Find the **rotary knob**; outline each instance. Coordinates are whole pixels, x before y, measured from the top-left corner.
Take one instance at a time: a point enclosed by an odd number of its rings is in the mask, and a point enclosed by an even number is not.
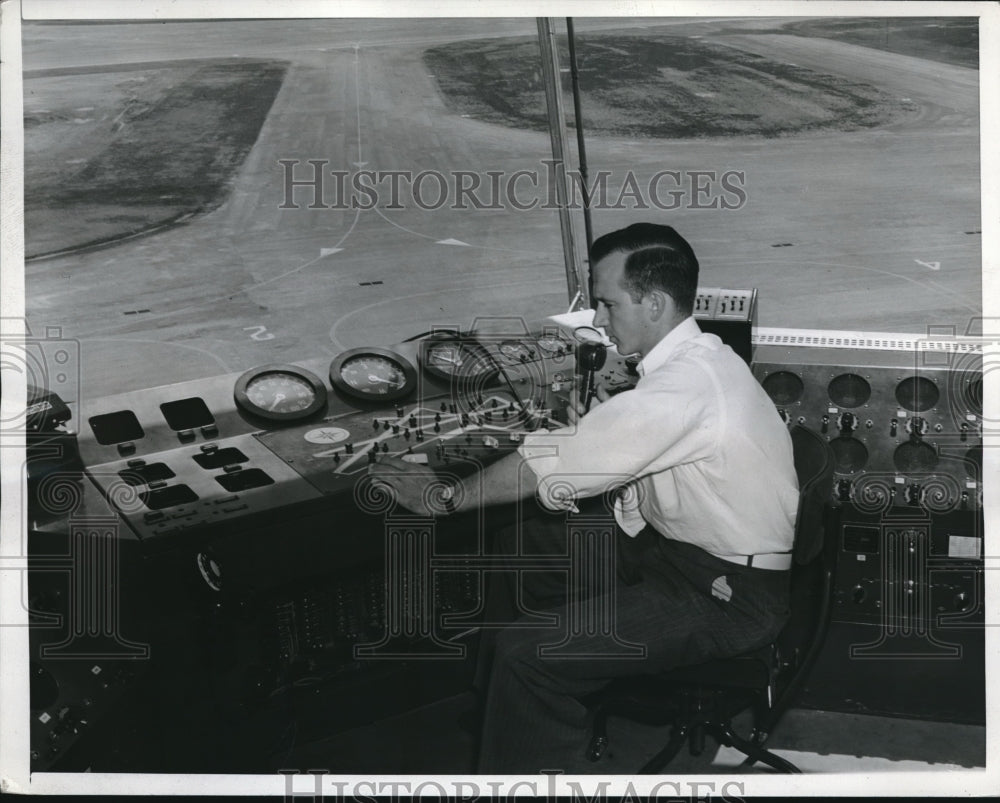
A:
[[[858,422],[857,416],[854,413],[846,412],[841,414],[838,420],[838,428],[845,434],[850,434],[857,428]]]

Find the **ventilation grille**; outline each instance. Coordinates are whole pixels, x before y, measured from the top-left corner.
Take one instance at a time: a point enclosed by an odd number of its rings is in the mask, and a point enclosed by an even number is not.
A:
[[[928,351],[954,353],[982,353],[982,340],[962,340],[955,337],[935,337],[917,334],[803,329],[769,328],[760,327],[752,335],[753,345],[766,345],[856,349],[893,351]]]

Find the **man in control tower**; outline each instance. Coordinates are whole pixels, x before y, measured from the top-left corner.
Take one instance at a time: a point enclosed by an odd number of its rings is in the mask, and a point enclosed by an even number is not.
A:
[[[592,602],[613,621],[573,636],[573,658],[541,648],[559,640],[550,628],[513,625],[499,633],[485,706],[479,772],[493,774],[586,770],[582,757],[589,740],[587,711],[580,698],[623,676],[646,674],[744,652],[772,641],[788,617],[789,570],[798,493],[790,435],[775,408],[742,359],[714,335],[702,333],[692,316],[699,266],[690,245],[670,226],[642,223],[601,236],[591,247],[596,327],[602,327],[620,354],[640,356],[636,387],[569,416],[571,427],[527,434],[518,450],[459,483],[452,493],[454,511],[536,497],[548,511],[574,511],[587,500],[619,487],[614,509],[618,547],[613,586]],[[426,467],[385,457],[370,473],[393,488],[400,505],[424,513],[423,492],[435,475]],[[527,608],[552,600],[553,573],[531,571],[520,576]],[[566,518],[555,528],[548,522],[522,524],[517,534],[522,549],[543,552],[536,545],[560,531],[565,545]],[[561,604],[552,609],[565,623],[571,616],[564,578]]]

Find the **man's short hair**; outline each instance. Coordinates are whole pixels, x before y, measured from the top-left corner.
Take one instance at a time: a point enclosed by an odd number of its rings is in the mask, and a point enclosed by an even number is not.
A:
[[[595,241],[590,250],[591,267],[612,253],[626,251],[622,285],[636,304],[651,290],[661,290],[669,295],[680,312],[692,314],[698,282],[699,265],[696,256],[687,241],[670,226],[648,223],[638,223],[602,236]]]

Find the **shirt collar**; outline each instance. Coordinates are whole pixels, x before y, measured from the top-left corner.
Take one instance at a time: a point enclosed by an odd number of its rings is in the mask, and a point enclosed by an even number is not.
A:
[[[702,333],[694,318],[690,316],[676,326],[661,339],[639,363],[637,369],[640,376],[644,376],[649,372],[654,370],[666,362],[670,356],[680,344]]]

